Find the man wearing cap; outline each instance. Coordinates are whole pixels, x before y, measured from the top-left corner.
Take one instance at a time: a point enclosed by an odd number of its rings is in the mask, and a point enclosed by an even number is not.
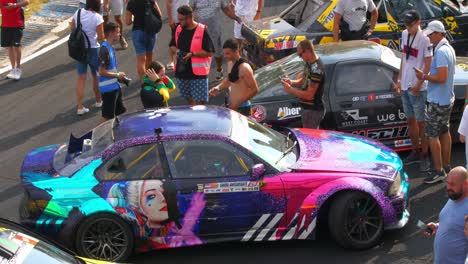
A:
[[[453,82],[455,69],[456,57],[455,52],[445,37],[445,29],[443,23],[436,20],[430,22],[424,32],[429,38],[431,42],[435,47],[434,52],[434,56],[431,65],[429,74],[425,74],[419,69],[415,68],[415,72],[418,80],[428,80],[428,88],[427,99],[428,107],[425,120],[426,122],[426,135],[429,139],[429,144],[431,152],[433,165],[435,171],[428,176],[424,181],[426,183],[434,183],[445,179],[448,171],[450,171],[451,149],[452,142],[449,127],[450,116],[454,101],[454,93]]]
[[[339,0],[335,8],[334,13],[333,38],[335,42],[338,42],[340,36],[343,41],[352,40],[358,40],[367,39],[372,33],[377,22],[378,14],[378,10],[372,0]],[[371,17],[370,24],[367,19],[367,12],[371,12]]]
[[[416,76],[413,67],[415,67],[422,70],[424,74],[428,74],[430,69],[432,59],[433,51],[432,45],[429,39],[422,31],[420,27],[420,14],[415,10],[410,10],[404,15],[403,20],[406,27],[402,34],[400,45],[403,52],[398,79],[395,88],[401,95],[403,105],[403,109],[406,115],[412,146],[412,152],[404,161],[405,165],[419,163],[420,171],[426,171],[430,170],[430,163],[428,155],[428,143],[425,134],[425,124],[427,89],[427,81],[419,80]]]

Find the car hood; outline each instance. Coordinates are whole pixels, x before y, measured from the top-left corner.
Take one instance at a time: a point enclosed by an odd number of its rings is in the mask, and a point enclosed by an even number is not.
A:
[[[279,16],[271,16],[273,17],[268,17],[261,19],[245,23],[244,27],[248,29],[254,33],[262,39],[266,39],[270,38],[287,33],[287,35],[294,35],[298,33],[302,33],[300,30],[292,26]]]
[[[363,137],[332,131],[308,129],[292,129],[297,139],[300,149],[300,155],[298,160],[292,168],[297,171],[313,171],[340,172],[359,173],[385,177],[389,178],[393,178],[402,167],[402,162],[398,155],[392,150],[380,143]]]

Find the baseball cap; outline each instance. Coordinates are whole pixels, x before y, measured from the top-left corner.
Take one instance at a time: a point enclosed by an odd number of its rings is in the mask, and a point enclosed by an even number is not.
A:
[[[431,21],[424,30],[424,34],[427,35],[429,35],[435,32],[445,33],[445,28],[442,22],[441,22],[437,20],[433,20],[435,21]]]
[[[402,20],[405,25],[410,25],[416,21],[420,20],[420,16],[418,12],[415,10],[408,10],[404,15]]]

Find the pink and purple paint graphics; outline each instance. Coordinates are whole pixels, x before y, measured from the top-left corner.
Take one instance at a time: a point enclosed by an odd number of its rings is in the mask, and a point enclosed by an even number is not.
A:
[[[335,132],[303,129],[294,129],[298,143],[300,156],[292,171],[265,175],[260,180],[252,179],[249,174],[239,177],[147,180],[100,182],[95,178],[94,171],[104,162],[99,158],[91,162],[69,177],[58,175],[50,169],[51,163],[50,157],[57,146],[39,149],[29,154],[24,165],[22,172],[24,185],[33,197],[48,197],[48,204],[38,219],[25,219],[35,221],[36,227],[52,225],[53,232],[66,232],[64,226],[75,226],[85,217],[103,211],[118,214],[132,225],[135,235],[138,239],[137,251],[195,245],[225,240],[259,241],[268,240],[313,239],[321,206],[335,194],[341,191],[362,191],[374,198],[380,206],[386,227],[399,221],[408,193],[407,185],[396,197],[389,197],[385,194],[402,165],[396,153],[382,145],[369,140]],[[71,217],[71,211],[80,213],[80,218]],[[71,237],[69,232],[62,237]]]

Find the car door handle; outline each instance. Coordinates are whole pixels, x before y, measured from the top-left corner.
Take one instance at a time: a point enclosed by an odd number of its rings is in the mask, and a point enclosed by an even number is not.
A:
[[[344,108],[348,108],[352,107],[353,103],[350,101],[343,101],[345,102],[340,102],[340,106]]]

